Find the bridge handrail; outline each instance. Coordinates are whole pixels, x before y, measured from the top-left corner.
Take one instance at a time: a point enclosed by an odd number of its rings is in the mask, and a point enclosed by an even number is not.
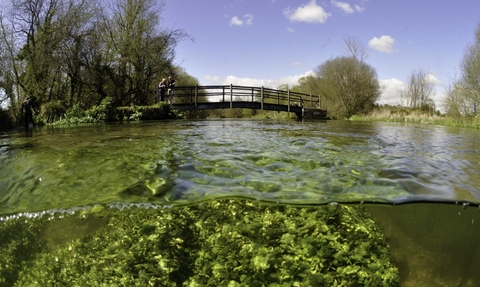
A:
[[[175,87],[175,97],[180,98],[190,98],[190,104],[199,103],[199,99],[217,97],[222,97],[221,102],[245,101],[252,102],[272,103],[272,100],[277,103],[284,102],[289,106],[294,105],[299,105],[307,107],[320,107],[321,100],[320,96],[295,92],[288,90],[281,90],[262,87],[230,85],[206,85],[204,86],[197,85],[193,86],[179,86]]]

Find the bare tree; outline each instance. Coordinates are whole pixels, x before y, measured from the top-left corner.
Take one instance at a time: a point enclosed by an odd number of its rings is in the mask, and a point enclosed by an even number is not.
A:
[[[442,104],[446,114],[452,116],[466,116],[473,115],[474,111],[473,109],[474,103],[470,94],[470,90],[465,88],[460,82],[455,82],[446,89],[446,95],[442,102]]]
[[[414,108],[420,108],[425,105],[432,105],[433,101],[434,92],[434,86],[433,82],[429,78],[427,72],[422,69],[412,71],[407,80],[405,89],[402,93],[401,96],[406,106]]]
[[[344,55],[348,57],[352,57],[361,62],[364,62],[369,56],[369,52],[367,47],[357,38],[348,35],[343,37],[346,46],[344,49]]]

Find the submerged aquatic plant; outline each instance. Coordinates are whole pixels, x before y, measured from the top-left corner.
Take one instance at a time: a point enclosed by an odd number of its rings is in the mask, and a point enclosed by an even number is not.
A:
[[[27,220],[17,219],[15,220],[0,220],[0,286],[12,286],[18,277],[18,272],[35,257],[35,255],[45,249],[45,242],[41,236],[40,236],[46,223],[37,219],[31,219]]]
[[[130,209],[112,214],[107,223],[95,233],[59,246],[48,252],[41,253],[21,269],[15,286],[46,286],[67,284],[71,286],[358,286],[399,286],[399,272],[390,260],[388,246],[381,231],[362,206],[338,206],[302,207],[263,205],[241,200],[217,200],[194,206],[165,209]]]

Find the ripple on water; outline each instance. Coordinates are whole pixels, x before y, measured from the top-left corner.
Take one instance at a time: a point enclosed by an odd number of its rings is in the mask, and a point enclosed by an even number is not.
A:
[[[34,137],[29,138],[13,133],[3,136],[0,146],[0,198],[2,214],[97,204],[106,204],[117,201],[186,204],[190,201],[197,202],[209,197],[238,195],[288,203],[324,204],[333,201],[341,202],[364,201],[401,202],[418,200],[480,203],[480,144],[478,131],[452,130],[441,127],[414,128],[409,126],[375,123],[346,123],[340,122],[316,123],[224,120],[195,122],[191,121],[142,123],[131,125],[95,125],[84,127],[37,129]]]

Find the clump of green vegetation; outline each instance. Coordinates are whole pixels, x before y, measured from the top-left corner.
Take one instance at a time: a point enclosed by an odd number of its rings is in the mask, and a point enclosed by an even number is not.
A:
[[[397,122],[403,122],[419,124],[429,124],[447,126],[453,126],[471,128],[480,128],[480,114],[475,116],[459,116],[441,115],[437,110],[436,112],[414,108],[396,107],[387,106],[377,108],[367,115],[360,116],[356,115],[349,118],[349,120],[356,121],[374,121]]]
[[[12,220],[0,221],[0,252],[1,256],[0,263],[0,286],[12,286],[17,279],[19,271],[31,260],[33,259],[36,254],[44,250],[45,243],[41,237],[41,234],[45,225],[43,221],[37,219],[19,220]]]
[[[388,247],[382,233],[362,206],[325,206],[306,208],[284,206],[262,205],[246,201],[234,200],[219,200],[188,207],[176,207],[169,209],[129,209],[112,215],[106,224],[95,233],[57,247],[49,252],[41,253],[21,270],[14,286],[55,286],[59,284],[76,286],[301,286],[399,286],[399,272],[390,260]]]
[[[188,286],[282,286],[398,286],[399,278],[398,269],[390,262],[388,248],[383,235],[362,207],[336,206],[325,206],[314,208],[298,208],[286,206],[270,206],[239,202],[232,204],[221,202],[212,202],[206,210],[214,210],[213,215],[204,212],[200,214],[196,223],[203,245],[195,261],[195,275],[188,281]]]
[[[63,115],[65,115],[66,110],[64,106],[58,101],[52,101],[43,105],[41,109],[41,113],[40,117],[47,123],[51,123],[62,118]]]
[[[107,97],[102,102],[100,105],[96,106],[89,110],[83,111],[79,105],[74,105],[71,109],[67,110],[64,117],[52,123],[55,125],[75,124],[94,123],[118,120],[123,121],[156,120],[161,119],[170,119],[181,118],[182,114],[171,108],[170,104],[163,102],[150,106],[140,106],[132,105],[128,107],[120,107],[114,108],[112,107],[111,98]]]

